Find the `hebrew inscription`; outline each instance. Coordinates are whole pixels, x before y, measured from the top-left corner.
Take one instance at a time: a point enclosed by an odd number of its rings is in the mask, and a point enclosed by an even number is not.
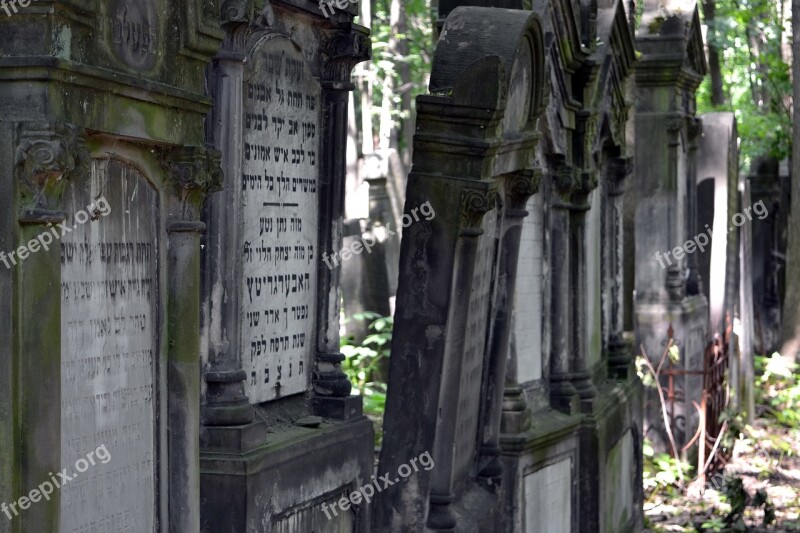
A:
[[[245,105],[243,171],[241,178],[244,228],[242,242],[243,269],[241,350],[250,400],[258,403],[305,391],[308,385],[309,365],[315,349],[315,311],[317,277],[318,201],[320,118],[320,84],[310,73],[300,52],[290,40],[280,38],[267,41],[254,52],[248,65],[244,87]]]
[[[91,180],[73,184],[65,193],[66,213],[78,213],[102,194],[111,213],[83,225],[68,219],[69,232],[62,239],[61,399],[62,466],[69,467],[88,452],[105,445],[111,457],[107,464],[98,463],[61,488],[61,531],[154,531],[155,496],[157,368],[159,341],[156,325],[158,302],[157,279],[158,230],[157,195],[141,174],[117,162],[99,159],[93,163]]]

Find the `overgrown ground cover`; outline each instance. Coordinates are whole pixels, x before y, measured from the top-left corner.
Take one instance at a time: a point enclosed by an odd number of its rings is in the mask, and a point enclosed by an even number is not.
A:
[[[645,471],[644,475],[646,532],[735,532],[800,531],[800,373],[776,354],[771,358],[757,358],[757,403],[754,423],[746,424],[739,419],[729,419],[731,428],[729,442],[733,452],[723,472],[703,480],[692,478],[690,465],[682,464],[685,483],[680,483],[677,462],[665,454],[656,454],[645,445]]]

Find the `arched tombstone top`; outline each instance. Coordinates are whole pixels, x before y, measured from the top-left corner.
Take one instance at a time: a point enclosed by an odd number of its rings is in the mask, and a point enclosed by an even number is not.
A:
[[[520,132],[533,130],[542,105],[544,81],[544,45],[540,21],[535,13],[507,9],[472,7],[458,7],[448,17],[437,45],[429,88],[432,94],[453,97],[453,104],[497,110],[506,110],[501,129],[504,136]]]

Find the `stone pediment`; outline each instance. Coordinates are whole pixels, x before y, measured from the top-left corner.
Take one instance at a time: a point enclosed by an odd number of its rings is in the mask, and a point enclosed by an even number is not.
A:
[[[659,69],[662,73],[657,78],[662,80],[681,76],[691,78],[698,82],[707,73],[707,66],[704,54],[700,20],[696,2],[685,0],[669,0],[665,1],[647,0],[641,22],[636,35],[637,47],[642,53],[640,68],[640,81],[647,81],[646,71]]]
[[[530,163],[537,137],[536,124],[542,108],[545,70],[544,47],[539,17],[535,13],[493,8],[460,7],[451,12],[443,28],[434,59],[429,89],[431,94],[418,97],[418,131],[415,143],[422,143],[429,149],[447,145],[448,163],[441,159],[436,166],[436,173],[448,167],[453,175],[473,176],[483,173],[482,165],[490,164],[498,175],[524,168]],[[424,164],[417,165],[415,156],[415,168],[424,173]]]

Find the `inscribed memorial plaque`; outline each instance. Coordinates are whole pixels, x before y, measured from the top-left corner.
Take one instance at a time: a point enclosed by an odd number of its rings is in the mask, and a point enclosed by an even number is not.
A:
[[[573,530],[571,522],[572,482],[573,474],[571,460],[565,459],[526,475],[524,479],[525,511],[526,530],[532,533],[568,533]]]
[[[542,326],[544,287],[544,241],[543,218],[543,194],[532,195],[525,208],[530,214],[523,221],[514,309],[514,345],[516,352],[517,380],[520,384],[542,378]]]
[[[158,315],[158,230],[157,195],[142,175],[119,162],[108,160],[95,160],[92,166],[91,179],[70,184],[64,196],[68,231],[61,239],[62,256],[61,385],[62,464],[75,478],[61,487],[60,531],[154,531],[156,504],[155,494],[157,375],[159,343],[156,322]],[[76,462],[104,445],[107,451],[84,471],[76,471]]]
[[[321,135],[320,108],[321,85],[309,71],[301,53],[292,42],[284,38],[272,38],[257,47],[247,64],[244,86],[244,144],[242,186],[243,229],[241,242],[243,262],[241,348],[249,398],[258,404],[282,396],[303,392],[307,389],[309,365],[315,349],[318,219],[319,140]]]

